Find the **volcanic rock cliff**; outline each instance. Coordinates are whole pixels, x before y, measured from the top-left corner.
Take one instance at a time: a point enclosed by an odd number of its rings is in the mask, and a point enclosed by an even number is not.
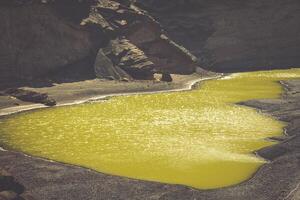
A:
[[[23,80],[30,81],[39,78],[48,78],[52,76],[59,76],[63,79],[83,79],[96,77],[120,80],[143,79],[153,79],[153,73],[175,73],[188,74],[194,72],[197,66],[196,58],[184,48],[171,41],[158,22],[145,12],[126,0],[6,0],[2,0],[0,4],[0,17],[2,21],[0,25],[0,83]]]
[[[147,10],[160,21],[163,26],[174,40],[192,51],[199,59],[200,65],[212,70],[223,71],[239,71],[256,70],[278,68],[297,67],[300,63],[300,0],[201,0],[178,0],[174,1],[166,0],[137,0],[137,4]]]
[[[0,5],[0,16],[2,20],[0,27],[0,81],[1,85],[14,81],[31,80],[53,76],[63,79],[84,79],[96,77],[121,80],[144,79],[152,79],[154,73],[173,73],[188,74],[194,72],[197,66],[221,72],[254,70],[292,67],[300,64],[300,24],[298,20],[300,16],[300,0],[257,0],[251,1],[229,0],[180,0],[176,1],[162,0],[25,0],[1,0]],[[172,41],[169,36],[176,41]]]

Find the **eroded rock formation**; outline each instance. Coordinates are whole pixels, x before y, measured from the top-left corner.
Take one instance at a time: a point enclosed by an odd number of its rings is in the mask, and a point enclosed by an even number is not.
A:
[[[102,48],[104,53],[109,57],[115,67],[117,66],[125,71],[130,76],[136,79],[148,79],[153,78],[153,74],[156,72],[162,73],[166,71],[170,73],[181,73],[186,74],[195,72],[197,58],[188,51],[188,50],[172,41],[166,34],[160,24],[145,11],[131,4],[131,1],[121,1],[101,0],[92,6],[92,11],[89,17],[82,22],[82,24],[92,21],[97,22],[101,21],[102,28],[108,30],[109,34],[117,37],[112,38],[108,45]],[[121,75],[117,75],[115,78],[119,77]],[[97,55],[103,56],[102,53]],[[115,68],[111,71],[116,71]]]
[[[154,63],[150,61],[148,57],[146,56],[144,52],[134,45],[127,39],[117,39],[115,40],[111,40],[109,44],[106,48],[100,49],[96,59],[95,68],[97,76],[101,77],[106,78],[113,74],[112,79],[117,78],[121,80],[129,80],[133,78],[141,79],[153,79],[153,75]],[[110,71],[102,72],[103,69],[110,70],[114,71]],[[110,67],[106,66],[110,65]]]
[[[61,74],[62,78],[76,72],[78,76],[111,78],[119,80],[128,79],[150,79],[155,72],[182,73],[191,73],[195,71],[196,59],[187,50],[170,40],[158,22],[144,11],[135,6],[128,0],[54,0],[17,0],[13,1],[3,0],[0,4],[0,16],[3,22],[0,26],[0,81],[25,79],[34,81],[38,77],[46,77],[53,74]],[[111,54],[106,50],[111,48]],[[121,54],[116,57],[113,53]],[[96,66],[96,74],[94,68]]]

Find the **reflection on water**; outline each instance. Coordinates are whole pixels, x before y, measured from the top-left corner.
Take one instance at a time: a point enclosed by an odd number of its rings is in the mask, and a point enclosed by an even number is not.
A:
[[[300,69],[280,70],[264,72],[238,73],[233,75],[229,78],[207,81],[201,84],[200,89],[185,92],[117,97],[105,102],[47,109],[19,114],[2,120],[0,124],[0,142],[10,148],[22,151],[32,155],[83,166],[102,172],[134,178],[169,183],[181,184],[203,189],[215,188],[237,184],[249,178],[266,161],[254,156],[251,152],[266,146],[274,144],[264,138],[282,134],[282,130],[285,124],[265,115],[259,113],[255,110],[247,107],[234,105],[234,103],[251,99],[266,98],[278,98],[282,91],[281,86],[275,81],[300,77]]]

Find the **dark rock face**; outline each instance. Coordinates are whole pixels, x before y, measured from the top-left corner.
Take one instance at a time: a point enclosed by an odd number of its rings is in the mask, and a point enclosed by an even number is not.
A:
[[[158,22],[145,12],[134,5],[128,0],[62,0],[58,1],[52,0],[2,0],[0,4],[0,16],[3,21],[0,25],[0,82],[24,79],[25,80],[32,80],[37,77],[46,77],[50,74],[62,73],[62,78],[72,77],[72,73],[95,78],[94,65],[96,61],[97,77],[111,77],[118,80],[123,78],[149,79],[155,71],[165,70],[175,73],[191,73],[195,71],[196,59],[185,49],[169,39]],[[127,76],[122,72],[114,72],[117,70],[103,69],[109,61],[105,59],[95,59],[100,56],[99,49],[104,49],[113,43],[113,49],[121,49],[125,46],[131,50],[118,61],[111,60],[115,67],[123,69]],[[114,43],[120,38],[128,39],[120,42]],[[124,41],[128,43],[124,45]]]
[[[114,54],[116,55],[110,57],[113,63],[126,71],[129,75],[135,79],[152,79],[154,72],[167,71],[171,73],[181,73],[185,74],[194,72],[197,65],[195,56],[192,55],[189,51],[172,41],[165,33],[160,24],[144,11],[135,6],[128,3],[124,5],[120,3],[121,1],[102,0],[93,6],[95,12],[88,19],[93,19],[98,18],[105,22],[103,28],[110,30],[110,34],[117,36],[110,43],[107,47],[103,47],[107,53],[107,49],[114,49],[110,55]],[[122,58],[117,58],[120,54]]]
[[[93,38],[93,33],[82,26],[76,25],[77,18],[87,16],[89,12],[89,7],[85,4],[75,3],[68,7],[64,4],[53,4],[47,5],[37,3],[28,5],[26,4],[18,6],[6,6],[0,5],[0,16],[3,21],[0,25],[1,32],[0,37],[0,79],[10,79],[14,78],[18,79],[32,77],[40,76],[59,69],[70,64],[74,64],[87,57],[101,45],[104,36],[98,35],[97,39]]]
[[[199,58],[200,65],[209,69],[223,72],[230,71],[240,71],[292,67],[297,67],[300,63],[300,25],[299,21],[300,17],[300,1],[296,0],[251,0],[246,1],[234,0],[180,0],[176,1],[162,0],[137,0],[137,5],[142,6],[157,18],[173,39],[190,50]]]

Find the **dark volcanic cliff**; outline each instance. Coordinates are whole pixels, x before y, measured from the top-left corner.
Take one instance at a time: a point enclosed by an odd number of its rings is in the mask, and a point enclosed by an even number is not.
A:
[[[297,67],[300,63],[300,0],[255,0],[251,1],[229,0],[178,0],[174,1],[164,0],[139,0],[133,5],[131,0],[2,0],[0,4],[0,16],[2,20],[0,27],[0,85],[9,81],[29,80],[56,75],[63,79],[84,79],[96,77],[122,80],[139,79],[152,79],[155,72],[188,74],[194,72],[197,65],[212,70],[224,72],[254,70],[276,68]],[[183,48],[169,38],[169,36],[177,42],[188,49]],[[198,64],[196,58],[187,49],[198,57]],[[148,11],[141,10],[140,6]]]
[[[26,1],[20,2],[16,2],[2,1],[0,4],[0,16],[3,21],[0,26],[1,33],[0,36],[0,78],[4,79],[13,79],[28,78],[42,75],[56,70],[64,66],[72,64],[74,65],[88,58],[93,51],[105,41],[103,34],[96,37],[92,37],[92,33],[79,25],[80,19],[88,16],[90,7],[88,3],[80,4],[73,4],[68,8],[63,4],[44,4]]]
[[[0,4],[0,17],[3,21],[0,25],[0,82],[5,83],[12,80],[32,80],[43,77],[48,78],[53,75],[58,75],[63,79],[75,78],[80,79],[92,78],[96,76],[103,78],[123,80],[138,79],[152,79],[155,72],[162,73],[181,73],[185,74],[194,72],[197,66],[195,57],[182,47],[170,40],[158,22],[142,10],[135,6],[128,0],[25,0],[2,0]]]
[[[174,1],[166,0],[137,0],[137,5],[141,6],[147,10],[158,19],[173,39],[192,51],[199,59],[201,66],[214,70],[223,71],[240,71],[266,69],[277,68],[296,67],[300,65],[300,0],[248,0],[244,1],[238,0],[178,0]]]

